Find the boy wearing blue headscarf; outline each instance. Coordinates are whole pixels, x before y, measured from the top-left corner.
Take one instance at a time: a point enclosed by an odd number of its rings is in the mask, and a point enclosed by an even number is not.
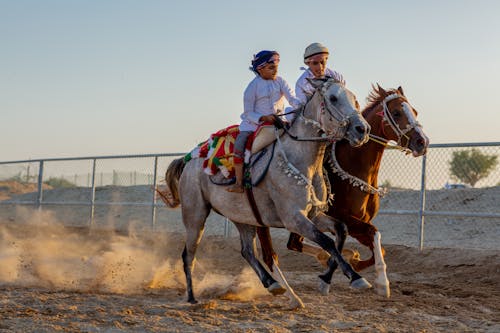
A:
[[[257,75],[249,84],[244,93],[244,110],[240,117],[242,120],[239,126],[240,132],[236,139],[234,147],[234,164],[236,183],[226,189],[230,192],[243,193],[243,167],[245,146],[249,136],[264,122],[275,123],[275,115],[283,114],[284,108],[284,99],[286,99],[292,108],[298,108],[301,102],[296,98],[293,90],[284,79],[277,75],[278,71],[278,65],[280,60],[278,52],[274,51],[263,50],[254,55],[251,70]]]

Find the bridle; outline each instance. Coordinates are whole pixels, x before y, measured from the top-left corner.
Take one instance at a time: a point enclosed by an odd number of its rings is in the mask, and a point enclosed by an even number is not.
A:
[[[387,136],[384,129],[387,123],[398,137],[397,145],[390,145],[389,143],[391,140],[371,134],[369,134],[369,139],[384,146],[384,147],[397,149],[407,153],[411,153],[411,149],[408,148],[410,140],[407,134],[412,130],[422,126],[415,118],[413,115],[412,109],[405,97],[397,93],[394,93],[384,98],[381,102],[383,111],[377,114],[382,117],[381,122],[381,126],[384,136]],[[337,174],[341,179],[349,181],[350,184],[355,187],[359,187],[364,192],[378,195],[382,198],[386,193],[388,189],[380,187],[375,187],[363,180],[346,172],[339,164],[336,158],[335,143],[333,143],[331,151],[331,156],[328,162],[333,172]],[[406,115],[409,123],[405,129],[401,129],[392,116],[387,105],[387,103],[401,97],[404,100],[401,104]],[[406,146],[401,146],[402,138],[406,138]]]
[[[295,141],[326,141],[333,142],[343,138],[351,121],[351,118],[357,116],[358,110],[348,115],[346,115],[340,111],[337,107],[325,99],[325,95],[332,84],[341,82],[330,79],[323,84],[322,86],[317,88],[315,92],[308,102],[314,98],[317,93],[321,99],[320,106],[320,115],[328,113],[332,119],[336,121],[337,125],[333,131],[328,132],[325,130],[320,117],[320,121],[309,118],[305,116],[305,105],[298,110],[291,112],[297,112],[299,117],[304,120],[305,124],[309,124],[316,128],[323,133],[318,137],[299,137],[290,133],[288,128],[284,127],[285,132]]]
[[[309,118],[304,115],[305,111],[305,105],[300,109],[297,118],[301,117],[305,124],[310,124],[324,133],[319,137],[298,137],[290,133],[286,126],[282,126],[286,133],[295,141],[326,141],[335,142],[343,137],[351,121],[351,117],[355,116],[356,113],[345,115],[336,107],[331,103],[325,104],[325,94],[331,85],[325,83],[315,91],[315,93],[311,99],[318,93],[321,99],[320,106],[320,115],[327,113],[335,120],[342,131],[337,130],[332,133],[327,133],[324,129],[320,121]],[[279,132],[276,128],[275,132],[280,158],[278,165],[288,177],[292,177],[296,181],[297,185],[305,186],[309,193],[308,198],[308,204],[310,204],[319,211],[326,211],[328,204],[332,199],[331,194],[327,194],[326,199],[322,201],[317,197],[313,182],[288,160],[280,138]],[[330,80],[326,82],[336,83]],[[297,121],[298,119],[293,120]]]
[[[413,115],[412,108],[404,96],[396,93],[386,96],[381,102],[382,108],[382,112],[377,114],[382,117],[381,122],[381,126],[384,136],[386,136],[385,129],[386,125],[389,125],[398,138],[396,145],[390,145],[388,144],[391,140],[371,134],[369,134],[371,140],[387,147],[395,148],[407,152],[411,151],[408,147],[410,140],[409,136],[407,134],[411,131],[422,126],[415,118]],[[404,101],[401,104],[403,111],[407,118],[409,124],[407,125],[405,129],[401,129],[398,124],[394,119],[388,107],[388,103],[398,98],[403,98]],[[402,146],[402,139],[406,138],[406,145]]]

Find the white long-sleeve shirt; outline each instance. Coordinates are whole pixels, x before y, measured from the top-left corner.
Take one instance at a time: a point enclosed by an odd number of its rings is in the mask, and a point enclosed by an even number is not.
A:
[[[311,79],[314,78],[314,75],[310,69],[307,69],[299,78],[296,83],[295,89],[296,95],[302,104],[305,104],[310,96],[314,93],[315,89],[314,88],[307,79]],[[333,70],[326,68],[325,72],[325,76],[333,77],[335,79],[345,84],[345,80],[341,74]]]
[[[255,131],[259,124],[260,117],[273,114],[282,114],[284,110],[284,100],[286,99],[292,108],[298,108],[301,101],[297,99],[293,90],[283,78],[277,76],[275,80],[263,80],[260,76],[256,76],[249,84],[244,93],[244,110],[241,116],[242,121],[239,127],[240,131]]]

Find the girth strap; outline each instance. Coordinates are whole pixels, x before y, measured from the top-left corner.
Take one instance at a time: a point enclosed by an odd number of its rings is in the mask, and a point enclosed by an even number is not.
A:
[[[251,184],[250,186],[245,186],[245,190],[250,206],[255,217],[258,223],[262,226],[264,226],[264,224],[255,200]]]

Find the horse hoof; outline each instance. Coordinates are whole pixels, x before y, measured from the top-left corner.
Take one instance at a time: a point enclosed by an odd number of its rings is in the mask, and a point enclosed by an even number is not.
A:
[[[375,283],[375,290],[378,295],[383,296],[387,298],[390,298],[390,289],[389,285],[383,284],[379,284]]]
[[[191,304],[198,304],[198,301],[197,300],[193,298],[194,299],[188,299],[188,302]]]
[[[286,289],[277,282],[274,282],[272,285],[267,288],[270,293],[275,296],[281,295],[285,293],[286,291]]]
[[[331,285],[327,283],[321,279],[320,280],[319,287],[319,291],[321,295],[326,296],[329,294],[330,286]]]
[[[288,307],[286,307],[290,310],[302,309],[306,307],[305,306],[302,301],[298,298],[293,298],[290,303]]]
[[[359,290],[372,288],[372,285],[365,279],[361,277],[351,282],[350,287],[354,289],[358,289]]]

